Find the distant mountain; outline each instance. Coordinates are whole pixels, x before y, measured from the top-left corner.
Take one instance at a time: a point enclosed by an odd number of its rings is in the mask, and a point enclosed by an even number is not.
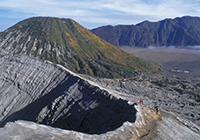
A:
[[[153,22],[145,21],[136,25],[129,25],[107,26],[101,27],[91,30],[92,32],[101,38],[116,46],[133,46],[138,47],[159,46],[181,46],[179,47],[189,46],[200,45],[200,17],[195,17],[185,16],[181,18],[169,19],[161,20],[163,21]]]
[[[134,70],[150,71],[156,67],[121,50],[114,46],[101,39],[85,28],[76,22],[70,19],[63,19],[47,17],[34,17],[20,22],[12,27],[3,32],[0,33],[0,46],[1,52],[5,52],[9,54],[24,54],[53,62],[53,63],[60,64],[75,72],[94,76],[114,78],[115,77],[128,77],[134,74]]]

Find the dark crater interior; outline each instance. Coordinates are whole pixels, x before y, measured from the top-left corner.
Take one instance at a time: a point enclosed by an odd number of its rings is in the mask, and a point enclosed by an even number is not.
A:
[[[90,134],[99,134],[114,130],[118,128],[123,125],[123,123],[127,121],[131,122],[135,122],[136,118],[136,110],[133,105],[129,105],[126,100],[118,99],[116,98],[103,89],[102,91],[99,87],[89,84],[88,82],[76,77],[70,75],[66,75],[66,80],[59,84],[52,90],[50,92],[39,98],[22,109],[10,115],[0,123],[3,127],[8,121],[24,120],[31,121],[56,127],[69,130],[73,130]]]

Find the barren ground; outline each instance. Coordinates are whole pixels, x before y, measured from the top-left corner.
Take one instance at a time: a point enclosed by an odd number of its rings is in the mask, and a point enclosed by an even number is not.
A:
[[[162,68],[165,72],[165,75],[168,76],[175,76],[173,75],[180,77],[200,77],[200,50],[185,49],[171,48],[162,48],[154,49],[156,48],[148,49],[137,48],[125,47],[121,47],[121,49],[125,51],[134,55],[135,56],[145,60],[149,61],[162,67]],[[174,70],[190,71],[190,73],[183,73],[171,72],[172,68]]]

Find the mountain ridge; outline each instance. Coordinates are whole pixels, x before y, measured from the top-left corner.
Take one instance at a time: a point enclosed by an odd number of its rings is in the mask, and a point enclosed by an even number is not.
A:
[[[65,19],[46,17],[33,17],[20,22],[5,31],[0,33],[0,45],[1,51],[10,54],[25,54],[30,56],[37,57],[44,60],[48,60],[56,64],[60,64],[64,66],[77,73],[86,74],[94,76],[115,78],[118,77],[128,77],[135,74],[135,70],[150,71],[157,68],[151,64],[133,56],[125,52],[101,39],[79,24],[71,19]]]
[[[198,17],[184,16],[183,17],[179,17],[172,19],[168,18],[157,22],[144,21],[135,25],[124,25],[110,26],[110,25],[97,28],[90,30],[96,35],[114,45],[119,46],[128,46],[141,47],[145,48],[149,46],[173,46],[180,47],[189,46],[200,45],[200,29],[198,25],[200,25],[200,18]],[[110,29],[111,30],[115,32],[110,32],[110,34],[109,33]],[[110,35],[110,37],[106,35]],[[106,29],[109,28],[109,30]]]

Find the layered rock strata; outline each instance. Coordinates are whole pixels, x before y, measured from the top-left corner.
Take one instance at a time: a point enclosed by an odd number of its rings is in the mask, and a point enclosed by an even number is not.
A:
[[[126,121],[134,122],[136,118],[135,115],[136,111],[133,105],[129,105],[126,100],[118,99],[105,90],[104,90],[97,86],[91,84],[87,81],[71,72],[65,69],[61,66],[56,66],[47,62],[42,61],[23,55],[7,56],[7,55],[0,57],[0,71],[1,69],[0,82],[0,121],[1,126],[5,125],[8,122],[18,120],[26,120],[49,125],[60,128],[94,134],[98,134],[113,130],[121,126]]]

